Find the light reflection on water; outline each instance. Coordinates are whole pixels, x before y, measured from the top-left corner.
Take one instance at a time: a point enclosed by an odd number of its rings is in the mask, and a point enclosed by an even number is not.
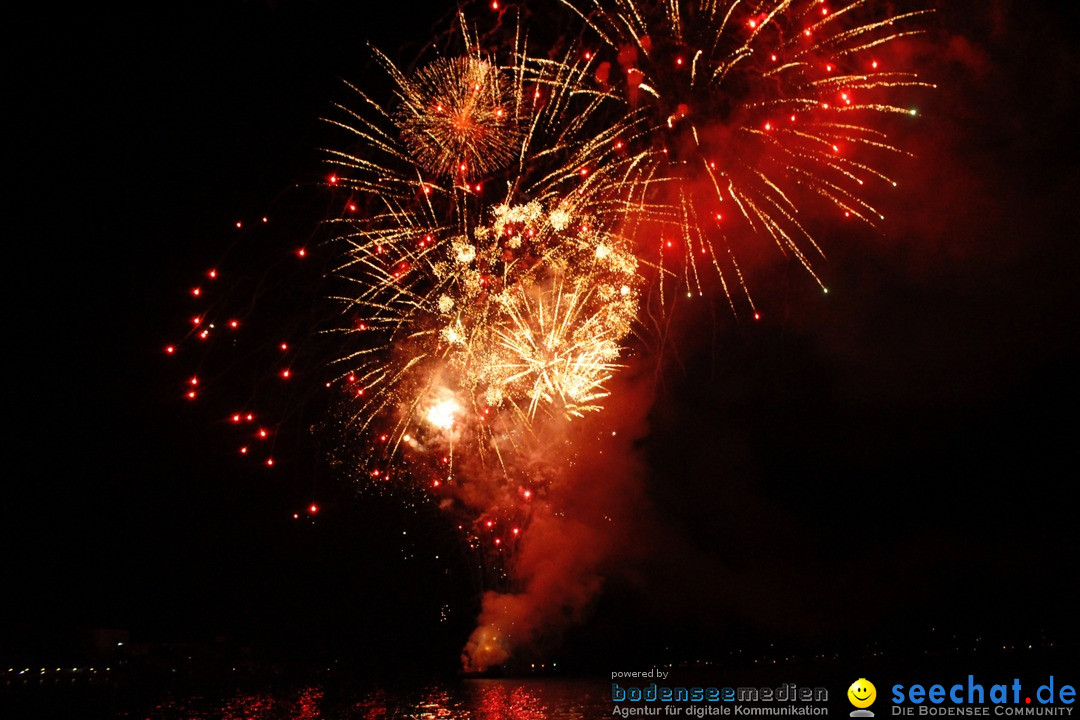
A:
[[[291,689],[256,692],[239,692],[231,696],[215,698],[195,695],[169,698],[141,716],[147,720],[536,720],[594,720],[611,716],[607,686],[602,683],[578,680],[523,680],[491,679],[408,687],[379,687],[366,689],[328,691],[317,685]]]

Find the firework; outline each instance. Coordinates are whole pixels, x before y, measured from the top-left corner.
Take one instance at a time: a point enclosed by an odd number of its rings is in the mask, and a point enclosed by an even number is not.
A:
[[[472,229],[472,237],[452,235],[439,244],[433,232],[425,232],[419,242],[430,249],[418,260],[378,263],[387,246],[372,247],[365,233],[349,234],[354,249],[343,271],[360,272],[359,286],[371,281],[371,267],[379,268],[378,281],[366,286],[367,291],[340,297],[361,319],[349,331],[373,342],[344,357],[353,416],[362,429],[373,422],[393,418],[388,448],[393,455],[402,444],[415,449],[433,444],[452,450],[464,444],[482,456],[491,451],[498,457],[526,440],[538,415],[577,417],[598,409],[636,316],[638,301],[637,262],[627,241],[601,227],[597,221],[571,213],[565,201],[548,210],[539,202],[518,206],[499,205],[491,209],[492,223]]]
[[[348,142],[327,151],[331,185],[346,193],[342,215],[328,223],[345,250],[333,276],[341,308],[336,379],[348,397],[348,424],[389,438],[384,456],[440,432],[459,447],[467,434],[481,455],[516,448],[539,417],[578,417],[599,409],[631,335],[647,268],[659,268],[661,300],[668,278],[679,277],[687,294],[703,293],[703,269],[714,268],[735,311],[737,293],[754,306],[740,267],[740,250],[765,238],[804,265],[816,279],[812,257],[820,253],[803,212],[815,199],[841,215],[873,223],[882,217],[861,192],[869,182],[896,184],[871,162],[876,156],[900,153],[876,125],[884,116],[915,112],[891,99],[903,89],[926,87],[913,71],[890,69],[890,45],[920,31],[912,25],[922,10],[880,17],[869,0],[853,0],[832,8],[822,0],[665,0],[560,0],[584,22],[582,42],[559,55],[546,47],[532,53],[520,25],[499,55],[482,53],[478,38],[461,18],[461,54],[432,59],[411,72],[373,51],[393,86],[389,102],[381,103],[360,90],[327,121],[347,133]],[[216,329],[209,323],[199,326],[200,341]]]
[[[518,110],[503,73],[487,61],[474,57],[439,58],[398,85],[399,106],[395,114],[402,139],[420,168],[440,176],[469,173],[480,177],[511,162],[520,133]]]
[[[586,23],[585,42],[601,49],[583,51],[596,59],[596,77],[603,88],[620,93],[630,107],[645,109],[651,119],[647,139],[654,151],[642,166],[655,182],[639,184],[640,193],[661,197],[665,212],[651,214],[649,228],[658,263],[676,271],[688,296],[703,293],[702,269],[712,267],[719,275],[734,312],[736,294],[754,306],[739,263],[739,248],[765,238],[793,257],[825,288],[815,271],[813,258],[823,254],[806,223],[804,210],[822,204],[838,216],[874,224],[884,216],[865,199],[867,183],[897,184],[874,164],[882,156],[900,153],[880,128],[884,115],[915,115],[915,110],[896,99],[905,89],[929,87],[915,72],[891,67],[889,48],[898,40],[921,32],[913,23],[927,10],[884,15],[868,0],[830,3],[825,0],[667,0],[658,3],[633,0],[560,0]]]
[[[717,276],[734,313],[754,303],[741,267],[763,240],[798,261],[820,284],[813,260],[822,254],[807,217],[814,208],[873,224],[883,218],[868,199],[868,185],[895,185],[879,161],[902,152],[888,140],[885,117],[916,114],[898,98],[909,89],[928,86],[912,71],[893,68],[895,41],[916,33],[917,11],[879,17],[869,0],[852,0],[833,7],[819,0],[559,0],[583,22],[579,39],[532,51],[520,26],[488,55],[462,18],[460,52],[403,69],[377,50],[373,55],[393,86],[385,103],[358,89],[325,120],[346,138],[325,152],[340,213],[327,222],[338,261],[327,280],[340,314],[323,336],[333,348],[331,388],[338,399],[334,461],[380,484],[421,489],[457,518],[469,545],[517,587],[485,597],[481,623],[466,649],[466,667],[483,669],[582,609],[600,585],[602,561],[620,535],[615,501],[629,472],[609,472],[631,452],[631,442],[581,420],[601,412],[629,355],[650,274],[662,305],[673,277],[687,295],[704,294],[708,276]],[[214,323],[202,312],[192,320],[193,338],[206,342],[240,322]],[[231,416],[239,428],[255,428],[259,442],[273,434],[247,411]],[[194,375],[184,390],[194,400],[203,387]],[[293,376],[285,361],[274,366],[283,381]],[[515,571],[498,558],[523,557]],[[647,409],[643,400],[619,431]]]
[[[484,253],[476,255],[471,244],[458,244],[455,262],[470,266],[455,273],[457,301],[443,293],[437,302],[446,319],[438,335],[446,347],[446,363],[474,396],[481,396],[487,409],[513,404],[516,414],[534,418],[540,406],[575,416],[597,408],[593,403],[603,396],[602,386],[615,366],[623,339],[628,335],[637,310],[636,260],[622,242],[583,223],[577,224],[538,263],[514,273],[515,265],[527,264],[528,234],[546,234],[544,225],[561,217],[559,209],[547,214],[536,204],[530,207],[496,208],[497,217]]]
[[[505,455],[528,441],[538,416],[578,417],[598,409],[636,317],[640,283],[634,247],[616,230],[626,206],[634,165],[643,159],[624,152],[619,138],[628,124],[595,132],[618,99],[589,85],[587,62],[531,59],[521,42],[506,65],[475,54],[435,61],[409,76],[382,55],[376,55],[395,84],[396,107],[384,108],[357,89],[362,109],[341,108],[345,119],[330,120],[360,141],[354,149],[328,151],[336,170],[331,183],[355,194],[348,207],[364,209],[333,222],[348,251],[336,274],[345,284],[337,297],[350,321],[344,332],[341,377],[350,396],[349,422],[363,432],[379,426],[384,464],[406,449],[447,457],[449,466],[462,448],[506,466]],[[498,152],[483,151],[489,140],[501,146]]]

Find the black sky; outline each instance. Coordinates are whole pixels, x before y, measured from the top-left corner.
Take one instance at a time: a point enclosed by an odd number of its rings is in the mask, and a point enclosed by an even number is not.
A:
[[[864,639],[937,623],[964,631],[1044,629],[1065,637],[1077,632],[1076,432],[1078,173],[1076,12],[998,2],[942,4],[917,59],[940,90],[924,101],[920,121],[898,132],[920,158],[897,171],[903,187],[880,202],[889,218],[881,233],[825,232],[827,297],[801,272],[778,261],[756,273],[763,323],[735,322],[721,307],[679,335],[642,445],[657,521],[675,552],[658,552],[611,585],[627,602],[601,597],[595,617],[570,639],[620,635],[620,623],[646,617],[674,636]],[[189,313],[188,287],[230,246],[230,224],[279,209],[290,188],[318,176],[319,116],[342,95],[340,78],[363,82],[366,39],[406,62],[449,8],[433,1],[374,12],[360,2],[285,2],[156,7],[125,14],[82,9],[24,21],[14,60],[15,98],[7,104],[16,225],[8,232],[6,373],[5,625],[123,626],[151,638],[232,634],[285,644],[346,636],[367,648],[402,633],[428,634],[443,600],[462,611],[475,599],[472,579],[443,576],[443,563],[404,560],[403,549],[453,551],[447,536],[388,499],[360,496],[321,472],[313,496],[328,509],[315,527],[288,517],[312,499],[312,469],[298,462],[269,477],[238,462],[208,418],[181,401],[179,375],[160,353]],[[435,640],[454,653],[466,616]]]

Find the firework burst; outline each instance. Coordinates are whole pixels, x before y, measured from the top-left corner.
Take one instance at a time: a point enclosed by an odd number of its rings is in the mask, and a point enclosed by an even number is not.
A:
[[[349,321],[342,329],[341,382],[347,392],[349,424],[385,439],[377,455],[385,466],[404,453],[420,458],[445,457],[443,474],[452,477],[454,458],[462,454],[493,459],[506,471],[508,454],[519,454],[532,440],[537,420],[553,416],[573,418],[599,409],[636,317],[640,284],[634,247],[617,231],[641,156],[626,153],[619,139],[630,124],[596,131],[621,100],[590,85],[588,63],[566,58],[557,61],[530,57],[520,37],[507,63],[475,54],[436,60],[410,75],[376,54],[395,86],[395,105],[385,108],[357,89],[361,109],[340,106],[342,118],[329,120],[356,141],[352,149],[327,151],[335,169],[331,183],[350,192],[347,213],[331,223],[347,250],[335,276],[344,284],[338,298]],[[484,149],[488,141],[500,146],[497,152]]]
[[[824,255],[806,224],[804,208],[825,205],[838,217],[854,218],[873,225],[884,217],[866,198],[867,183],[897,184],[876,167],[875,160],[900,153],[880,128],[886,115],[914,115],[917,111],[897,99],[908,89],[929,87],[915,72],[891,67],[889,50],[898,40],[921,32],[914,24],[927,10],[884,15],[868,0],[831,3],[826,0],[666,0],[658,3],[635,0],[560,0],[586,22],[585,44],[600,48],[583,52],[596,60],[595,76],[602,88],[622,94],[628,106],[645,110],[651,119],[646,139],[653,151],[643,168],[649,181],[638,184],[643,197],[658,197],[664,211],[629,217],[630,222],[649,220],[656,262],[674,271],[689,296],[703,293],[702,269],[715,269],[735,312],[735,296],[743,296],[753,310],[753,301],[739,265],[739,249],[765,238],[796,259],[825,288],[814,269],[814,257]]]
[[[519,110],[504,73],[488,62],[476,57],[438,58],[398,84],[398,106],[395,115],[401,138],[419,167],[438,176],[469,173],[479,177],[503,167],[511,161],[520,137]]]
[[[600,408],[604,384],[615,369],[636,315],[638,300],[637,263],[628,242],[589,219],[571,214],[561,202],[552,211],[535,202],[522,206],[499,205],[491,209],[492,223],[472,229],[472,236],[451,234],[441,243],[435,241],[437,231],[426,230],[420,238],[421,258],[378,260],[390,251],[354,228],[347,237],[353,243],[349,261],[340,271],[359,291],[339,298],[356,317],[347,332],[363,345],[342,358],[353,417],[361,429],[393,416],[391,453],[407,438],[453,448],[467,442],[482,456],[492,451],[498,458],[528,437],[537,416],[560,415],[573,418]],[[371,284],[373,267],[381,280]]]

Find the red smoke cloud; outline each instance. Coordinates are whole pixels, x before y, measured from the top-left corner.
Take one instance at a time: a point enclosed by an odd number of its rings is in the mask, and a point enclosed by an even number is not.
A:
[[[607,575],[640,555],[633,542],[647,508],[643,486],[644,463],[633,445],[647,433],[646,418],[652,404],[652,378],[629,367],[612,381],[610,401],[603,412],[566,424],[546,428],[545,440],[553,447],[566,448],[561,458],[551,461],[551,480],[543,497],[536,500],[531,509],[531,519],[509,568],[512,589],[508,592],[486,592],[477,626],[463,650],[462,660],[466,671],[482,671],[507,661],[519,649],[542,640],[581,620],[602,588]]]

